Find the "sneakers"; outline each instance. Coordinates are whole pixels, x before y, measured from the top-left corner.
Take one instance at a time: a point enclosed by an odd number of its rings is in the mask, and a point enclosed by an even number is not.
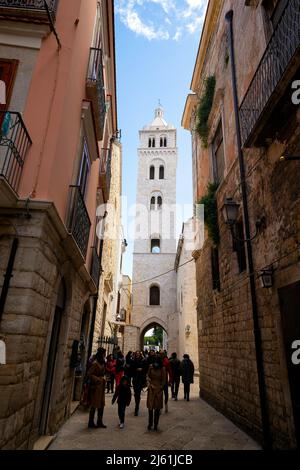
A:
[[[175,397],[175,401],[178,401],[178,399],[179,398]]]
[[[124,428],[124,423],[120,423],[119,428],[122,429]]]

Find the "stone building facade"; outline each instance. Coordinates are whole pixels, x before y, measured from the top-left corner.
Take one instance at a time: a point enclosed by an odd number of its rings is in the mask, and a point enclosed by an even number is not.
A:
[[[176,275],[174,269],[174,261],[176,253],[176,174],[178,154],[176,139],[176,129],[165,121],[163,108],[159,106],[155,111],[155,117],[151,124],[143,128],[140,132],[140,145],[138,151],[138,167],[136,209],[136,226],[133,260],[133,290],[132,323],[136,329],[136,347],[141,349],[144,335],[152,326],[157,325],[164,329],[168,337],[168,349],[177,350],[178,328],[176,321]],[[155,279],[160,273],[166,273],[165,275]]]
[[[178,350],[176,351],[180,360],[184,354],[188,354],[193,362],[195,367],[195,372],[198,373],[199,367],[198,338],[197,306],[196,289],[196,269],[194,260],[192,255],[195,249],[195,219],[193,217],[183,224],[182,232],[178,244],[174,268],[177,274],[177,310],[176,312],[178,324]]]
[[[25,2],[0,0],[0,80],[5,80],[7,92],[6,104],[0,107],[0,210],[0,339],[6,350],[5,364],[0,364],[0,449],[31,449],[40,436],[55,434],[61,425],[70,416],[72,400],[77,399],[78,389],[75,375],[85,363],[93,334],[93,319],[100,272],[101,245],[96,234],[96,208],[99,203],[106,202],[109,188],[110,163],[104,150],[117,135],[115,62],[114,57],[114,17],[113,2],[73,0],[71,11],[69,0],[48,1],[57,36],[53,32],[44,4],[38,0]],[[82,348],[79,355],[79,342],[82,338]]]
[[[299,42],[300,4],[298,0],[283,1],[220,1],[210,0],[208,7],[191,85],[192,93],[188,96],[182,122],[183,127],[191,131],[193,144],[194,196],[195,204],[206,194],[208,181],[217,183],[216,197],[220,242],[215,244],[207,234],[202,250],[195,252],[197,282],[199,343],[200,385],[201,396],[259,440],[263,441],[261,405],[258,384],[257,360],[263,365],[265,401],[272,448],[295,448],[299,443],[300,410],[299,403],[300,366],[292,362],[293,343],[300,338],[299,308],[300,284],[299,246],[300,240],[300,162],[290,157],[300,155],[300,108],[292,102],[293,84],[300,72]],[[253,302],[250,293],[248,256],[245,244],[245,221],[242,208],[241,180],[238,161],[237,133],[234,110],[229,27],[224,15],[233,10],[233,29],[239,114],[246,175],[246,182],[254,266],[254,273],[262,351],[262,358],[257,357],[254,339]],[[205,97],[206,79],[215,76],[214,98],[207,123],[208,135],[206,149],[197,132],[197,110],[199,102]],[[221,212],[226,198],[231,198],[240,205],[233,238]],[[268,288],[262,286],[262,274],[266,268],[270,269],[272,281]]]
[[[122,148],[119,142],[112,143],[111,168],[111,177],[109,197],[107,204],[102,208],[107,211],[107,215],[103,221],[105,225],[104,232],[102,261],[101,265],[102,269],[102,274],[100,279],[96,317],[93,347],[94,353],[97,348],[99,337],[111,337],[114,333],[118,304],[119,291],[122,280],[121,273],[121,262],[123,254],[124,241],[122,236],[121,215],[121,199],[122,161]]]

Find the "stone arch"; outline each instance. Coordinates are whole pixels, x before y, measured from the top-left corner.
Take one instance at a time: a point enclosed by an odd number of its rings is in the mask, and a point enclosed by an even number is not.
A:
[[[146,332],[153,327],[158,326],[162,328],[166,333],[168,337],[168,329],[167,325],[162,319],[155,316],[152,317],[144,321],[142,325],[140,327],[140,348],[143,349],[143,343],[144,337]]]

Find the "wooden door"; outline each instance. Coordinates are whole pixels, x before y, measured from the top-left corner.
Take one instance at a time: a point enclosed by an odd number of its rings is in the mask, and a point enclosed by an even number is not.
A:
[[[281,309],[283,333],[287,365],[293,411],[296,433],[297,444],[300,445],[300,364],[295,363],[292,359],[295,350],[293,347],[293,343],[300,340],[300,282],[299,282],[279,290],[279,296]]]

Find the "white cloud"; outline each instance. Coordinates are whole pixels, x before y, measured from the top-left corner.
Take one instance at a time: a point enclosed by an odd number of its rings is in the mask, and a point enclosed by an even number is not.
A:
[[[166,40],[171,39],[178,42],[182,38],[184,30],[188,33],[193,34],[200,31],[201,26],[204,20],[206,8],[208,0],[116,0],[116,12],[119,16],[123,24],[137,35],[147,38],[149,41],[154,40]]]

